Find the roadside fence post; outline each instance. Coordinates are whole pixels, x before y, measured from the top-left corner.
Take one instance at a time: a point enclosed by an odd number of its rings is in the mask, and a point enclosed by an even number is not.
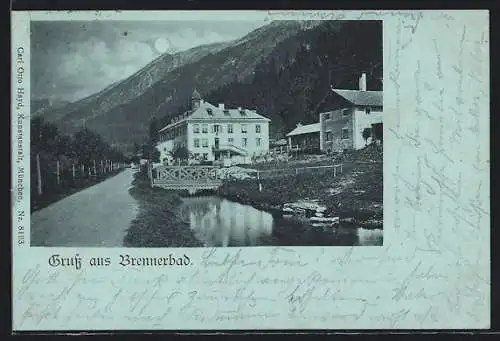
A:
[[[56,174],[57,184],[60,185],[60,164],[58,159],[56,162]]]
[[[36,156],[37,175],[37,192],[39,196],[42,195],[42,182],[41,175],[40,160],[39,153],[37,153]]]

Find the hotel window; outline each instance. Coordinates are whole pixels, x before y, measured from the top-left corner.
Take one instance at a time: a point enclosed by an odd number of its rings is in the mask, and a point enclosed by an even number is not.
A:
[[[260,125],[256,125],[255,127],[256,131],[256,133],[260,133],[261,131],[261,126]]]
[[[207,160],[208,158],[208,153],[203,153],[203,160]]]
[[[233,126],[232,124],[228,124],[227,127],[228,133],[231,133],[232,135],[233,131]]]
[[[206,110],[208,114],[208,115],[213,116],[213,112],[211,108],[210,108],[206,109]]]
[[[224,115],[229,116],[230,114],[229,110],[228,109],[224,109]]]
[[[325,120],[329,120],[330,118],[330,113],[326,113],[325,115],[324,113],[324,118]]]
[[[331,131],[327,131],[326,134],[326,141],[331,141],[332,139],[332,133]]]
[[[214,126],[213,124],[212,132],[215,133],[222,133],[222,130],[220,125],[216,124]]]
[[[208,124],[203,124],[202,127],[202,133],[208,133]]]
[[[242,138],[242,146],[245,147],[247,146],[247,138]]]
[[[256,138],[256,146],[260,146],[261,144],[261,138]]]
[[[343,109],[342,112],[343,116],[347,116],[349,113],[349,109]]]
[[[202,147],[208,147],[208,139],[202,139]]]
[[[243,133],[247,133],[247,128],[246,124],[242,124],[241,127],[241,132]]]
[[[198,160],[200,156],[200,154],[198,153],[194,153],[194,156],[195,160]]]
[[[198,124],[194,124],[193,127],[193,133],[199,133],[200,131],[199,125]]]
[[[231,144],[234,142],[234,138],[228,138],[228,143]]]
[[[348,128],[343,128],[341,131],[341,138],[344,139],[348,139],[349,137],[349,132]]]
[[[240,115],[242,116],[246,116],[246,112],[245,109],[241,109],[240,111]]]
[[[195,148],[199,148],[200,146],[200,140],[197,138],[195,138],[194,141],[194,146]]]
[[[371,110],[371,108],[370,107],[366,107],[365,109],[365,113],[368,114],[370,114]]]

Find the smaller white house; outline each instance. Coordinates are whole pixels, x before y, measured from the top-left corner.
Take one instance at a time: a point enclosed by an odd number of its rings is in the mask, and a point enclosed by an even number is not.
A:
[[[366,74],[363,73],[359,80],[359,90],[337,89],[332,89],[333,96],[337,96],[337,105],[330,110],[319,114],[320,138],[320,147],[322,151],[329,152],[341,152],[345,150],[357,150],[363,148],[366,144],[371,142],[376,138],[376,134],[382,131],[383,121],[383,91],[366,91]],[[370,136],[365,140],[364,135],[365,129]]]
[[[316,123],[305,125],[299,124],[291,132],[287,134],[288,142],[288,146],[290,149],[305,150],[319,150],[320,146],[320,124]]]

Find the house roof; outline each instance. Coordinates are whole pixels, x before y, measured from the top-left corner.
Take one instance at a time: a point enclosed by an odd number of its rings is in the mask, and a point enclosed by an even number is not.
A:
[[[354,90],[336,89],[332,89],[333,92],[341,96],[348,101],[355,105],[360,106],[383,106],[383,91],[370,91]]]
[[[222,109],[213,105],[208,102],[203,102],[198,109],[193,112],[189,117],[189,119],[205,119],[209,120],[220,119],[227,119],[231,118],[238,119],[258,119],[270,121],[269,119],[259,114],[254,110],[247,109],[241,108],[242,113],[239,109],[232,108],[228,108]],[[210,115],[209,110],[212,110]]]
[[[200,121],[206,120],[208,122],[212,122],[218,120],[236,119],[261,120],[269,121],[271,120],[259,114],[255,110],[243,109],[245,108],[240,109],[245,113],[243,115],[240,110],[232,108],[222,109],[213,105],[206,101],[202,101],[199,106],[195,111],[188,111],[181,115],[180,116],[181,118],[174,122],[172,122],[160,130],[160,132],[169,129],[169,128],[178,124],[181,122],[193,120]]]
[[[297,127],[289,133],[288,132],[287,136],[292,136],[305,134],[312,133],[320,132],[320,123],[316,123],[312,124],[306,125],[301,125]]]

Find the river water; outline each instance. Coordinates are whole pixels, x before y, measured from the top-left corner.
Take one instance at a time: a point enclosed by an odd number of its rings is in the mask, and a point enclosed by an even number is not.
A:
[[[315,227],[306,221],[301,221],[274,216],[268,212],[259,210],[249,205],[244,205],[214,196],[208,197],[186,197],[180,208],[180,216],[188,223],[195,236],[199,240],[207,247],[258,246],[351,246],[355,245],[364,246],[375,246],[382,245],[382,230],[378,229],[372,230],[350,227]]]

